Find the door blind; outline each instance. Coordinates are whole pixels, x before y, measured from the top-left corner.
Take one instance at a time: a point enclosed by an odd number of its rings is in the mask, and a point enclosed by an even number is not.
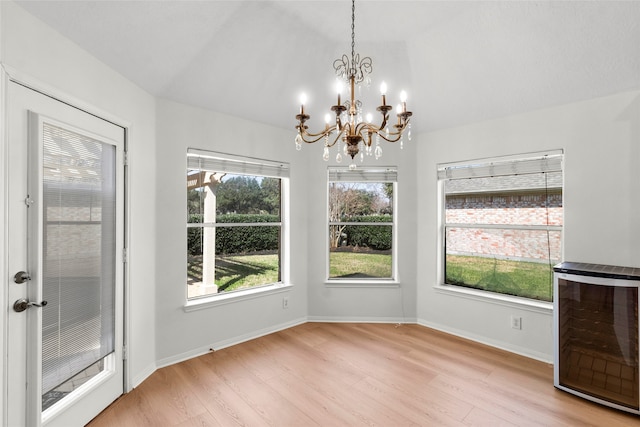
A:
[[[43,133],[43,204],[42,269],[43,297],[48,303],[43,309],[42,378],[43,394],[50,391],[114,351],[115,322],[114,318],[116,197],[116,160],[115,147],[91,138],[44,122]]]

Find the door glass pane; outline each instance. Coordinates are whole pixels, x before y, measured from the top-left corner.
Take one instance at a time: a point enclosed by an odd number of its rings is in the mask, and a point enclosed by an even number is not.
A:
[[[74,390],[69,381],[81,373],[100,372],[103,366],[99,361],[114,351],[114,317],[116,197],[115,166],[115,147],[83,135],[45,123],[43,130],[43,266],[42,271],[43,297],[48,303],[43,309],[42,340],[42,377],[43,409]]]

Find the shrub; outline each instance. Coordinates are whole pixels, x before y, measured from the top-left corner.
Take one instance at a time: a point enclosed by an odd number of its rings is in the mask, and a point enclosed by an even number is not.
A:
[[[279,246],[280,234],[280,226],[258,226],[216,227],[216,254],[233,254],[277,250]],[[217,223],[264,223],[279,222],[280,218],[276,215],[258,214],[225,214],[216,216]],[[187,234],[189,253],[195,255],[202,253],[202,228],[188,228]],[[190,217],[190,222],[201,223],[201,215],[193,214]]]
[[[187,228],[187,246],[189,255],[197,255],[202,254],[202,228]],[[202,223],[202,214],[189,214],[189,223]]]
[[[345,221],[354,222],[379,222],[388,224],[377,226],[362,226],[350,225],[346,226],[343,232],[347,235],[347,245],[352,246],[359,246],[368,247],[375,250],[388,250],[392,248],[392,229],[391,225],[392,219],[392,215],[373,215],[369,216],[358,216],[346,218]]]

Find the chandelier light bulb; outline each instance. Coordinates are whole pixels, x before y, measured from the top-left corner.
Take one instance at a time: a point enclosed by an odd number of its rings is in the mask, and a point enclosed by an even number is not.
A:
[[[304,106],[307,102],[307,96],[305,93],[301,93],[300,98],[299,97],[301,106],[300,109],[300,114],[304,114]]]
[[[401,104],[397,104],[396,107],[396,112],[398,115],[402,113],[402,108]]]
[[[369,124],[370,123],[373,121],[373,115],[371,113],[367,113],[366,116],[366,120]]]
[[[380,86],[380,90],[382,98],[382,102],[381,104],[382,106],[386,106],[386,96],[387,86],[385,82],[383,81]]]
[[[325,120],[326,125],[328,126],[330,124],[331,120],[331,115],[327,113],[324,118]]]
[[[402,90],[400,94],[400,98],[402,106],[402,113],[406,113],[406,105],[407,95],[406,91]]]

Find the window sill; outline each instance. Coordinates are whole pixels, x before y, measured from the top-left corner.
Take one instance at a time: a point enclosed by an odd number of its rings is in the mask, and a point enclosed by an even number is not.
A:
[[[325,287],[346,288],[396,288],[400,287],[400,282],[393,280],[325,280]]]
[[[239,302],[288,291],[294,286],[291,284],[278,283],[275,284],[239,291],[229,293],[225,293],[207,297],[195,299],[187,301],[183,308],[184,312],[188,312]]]
[[[513,307],[524,310],[545,314],[551,314],[553,311],[553,302],[538,301],[524,298],[465,288],[453,285],[436,285],[434,288],[436,292],[443,294],[470,299],[509,307]]]

